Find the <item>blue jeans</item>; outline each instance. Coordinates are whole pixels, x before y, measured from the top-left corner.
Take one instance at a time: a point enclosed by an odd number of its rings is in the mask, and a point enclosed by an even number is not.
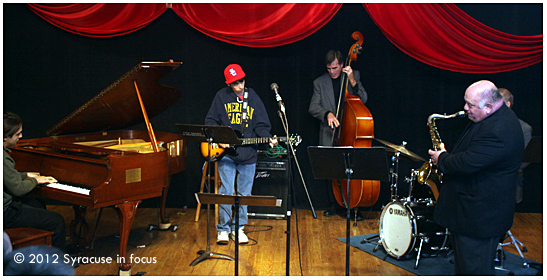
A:
[[[255,174],[256,164],[238,164],[228,157],[223,157],[219,162],[218,168],[221,181],[221,185],[218,192],[219,194],[234,195],[235,191],[234,184],[236,180],[236,174],[237,172],[237,195],[250,197]],[[235,227],[235,220],[232,224],[232,205],[219,205],[219,223],[216,227],[218,232],[227,232],[234,231]],[[247,205],[241,205],[239,211],[239,228],[243,228],[247,223],[248,219],[247,214]]]

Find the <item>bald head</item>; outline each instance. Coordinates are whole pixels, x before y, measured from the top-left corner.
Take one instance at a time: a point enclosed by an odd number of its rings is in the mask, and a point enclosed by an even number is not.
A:
[[[466,92],[469,91],[473,92],[478,99],[479,103],[479,108],[483,108],[486,102],[494,103],[502,99],[502,97],[498,89],[495,84],[490,81],[486,80],[483,80],[476,82],[469,86]]]
[[[475,122],[479,122],[481,121],[500,108],[503,104],[503,100],[497,87],[491,81],[481,80],[470,85],[467,89],[464,97],[466,104],[464,108],[468,113],[469,119]]]

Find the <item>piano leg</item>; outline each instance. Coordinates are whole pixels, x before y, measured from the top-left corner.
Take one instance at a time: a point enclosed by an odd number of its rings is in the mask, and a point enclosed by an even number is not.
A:
[[[167,184],[167,186],[163,188],[161,200],[160,209],[160,216],[161,220],[160,229],[164,230],[168,229],[171,225],[169,217],[168,218],[165,211],[166,209],[166,203],[168,191],[170,185],[170,181],[169,179],[169,184]]]
[[[159,226],[151,224],[149,225],[148,230],[149,232],[155,229],[157,229],[161,231],[166,231],[170,229],[173,233],[174,232],[178,229],[178,225],[171,225],[169,217],[166,214],[166,204],[167,196],[171,180],[170,176],[167,186],[163,188],[161,200],[160,205],[160,218],[161,222]]]
[[[118,214],[120,222],[120,250],[119,255],[124,261],[120,263],[119,274],[120,276],[124,275],[129,276],[131,275],[131,264],[126,257],[126,253],[127,245],[129,234],[131,230],[132,223],[134,219],[138,205],[140,204],[141,200],[136,201],[132,201],[121,204],[116,205],[115,209]]]

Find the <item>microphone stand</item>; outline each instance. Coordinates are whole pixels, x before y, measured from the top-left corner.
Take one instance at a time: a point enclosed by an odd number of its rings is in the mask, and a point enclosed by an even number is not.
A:
[[[289,132],[288,121],[285,112],[285,107],[283,103],[281,98],[277,92],[277,90],[272,87],[276,94],[276,98],[278,102],[280,109],[278,110],[278,114],[281,120],[284,129],[287,136],[287,144],[290,150],[288,154],[288,174],[289,180],[288,185],[289,187],[287,199],[287,223],[286,227],[287,229],[285,233],[287,234],[286,253],[286,276],[290,276],[290,254],[291,226],[292,204],[292,194],[294,190],[292,182],[292,176],[291,155],[295,160],[303,185],[305,191],[313,214],[314,218],[317,219],[317,215],[316,214],[307,189],[292,143],[290,140],[290,136]]]
[[[279,114],[288,140],[287,143],[291,153],[293,155],[304,189],[310,205],[312,213],[314,218],[317,219],[317,216],[315,211],[305,182],[303,176],[297,157],[289,135],[288,122],[285,112],[285,108],[283,103],[280,97],[279,98],[278,103],[279,101],[280,110],[278,110],[278,114]]]
[[[288,172],[288,190],[287,197],[286,230],[285,232],[287,236],[286,239],[286,276],[290,276],[290,261],[291,227],[292,205],[292,191],[293,193],[292,176],[291,153],[288,153],[288,164],[287,168]],[[281,101],[279,100],[280,110],[278,110],[278,114],[282,122],[287,137],[289,137],[288,130],[288,127],[284,118],[284,113],[281,112],[284,108]],[[287,142],[289,146],[292,146],[290,139],[291,138],[287,138]]]

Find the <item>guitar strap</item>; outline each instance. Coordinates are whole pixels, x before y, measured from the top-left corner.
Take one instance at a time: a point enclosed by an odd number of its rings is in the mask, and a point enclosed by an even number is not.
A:
[[[241,131],[241,135],[242,139],[244,137],[244,133],[247,123],[247,115],[248,97],[248,91],[246,87],[245,88],[244,95],[243,95],[242,114]]]

